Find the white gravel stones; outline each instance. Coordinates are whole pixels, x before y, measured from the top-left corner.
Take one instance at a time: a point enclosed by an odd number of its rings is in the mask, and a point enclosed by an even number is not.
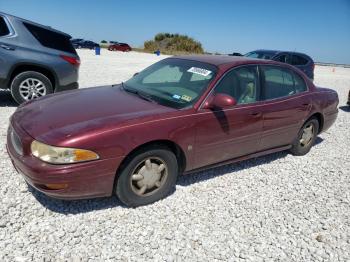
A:
[[[152,205],[133,209],[125,208],[115,197],[102,199],[67,202],[50,199],[27,187],[21,176],[16,173],[6,153],[5,140],[9,117],[15,108],[8,92],[0,90],[0,261],[210,261],[226,260],[233,261],[350,261],[350,111],[344,107],[350,84],[350,69],[336,68],[334,73],[331,68],[316,66],[315,83],[325,87],[334,88],[339,94],[341,107],[337,121],[330,130],[320,135],[317,143],[307,156],[296,157],[283,152],[182,177],[178,181],[176,191],[169,197]],[[141,69],[162,58],[149,54],[110,52],[103,50],[101,57],[95,57],[92,51],[80,50],[81,61],[80,82],[82,87],[117,83],[126,79]]]

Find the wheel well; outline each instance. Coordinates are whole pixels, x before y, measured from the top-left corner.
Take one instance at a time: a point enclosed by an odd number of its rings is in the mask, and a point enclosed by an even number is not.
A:
[[[124,159],[118,168],[115,181],[118,179],[118,174],[127,163],[133,156],[135,154],[140,150],[146,147],[156,146],[159,145],[168,147],[170,151],[172,151],[175,155],[178,161],[179,168],[179,172],[181,173],[185,171],[186,165],[186,158],[184,153],[182,149],[175,143],[169,140],[158,140],[154,141],[148,142],[137,147],[130,152]]]
[[[14,78],[19,74],[26,71],[33,71],[38,72],[46,76],[50,81],[54,89],[55,89],[55,82],[56,84],[55,78],[52,72],[49,70],[40,66],[32,65],[19,65],[12,71],[8,84],[8,88],[11,88],[11,84]]]
[[[309,119],[314,117],[318,120],[319,124],[319,129],[318,133],[321,133],[323,129],[324,122],[324,118],[322,114],[320,113],[316,113],[312,115]]]

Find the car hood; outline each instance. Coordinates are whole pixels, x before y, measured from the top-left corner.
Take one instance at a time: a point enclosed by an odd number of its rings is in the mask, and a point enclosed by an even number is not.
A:
[[[35,139],[51,145],[60,145],[67,138],[72,138],[92,132],[102,132],[108,130],[159,118],[160,116],[177,110],[144,100],[133,94],[128,93],[124,91],[118,86],[104,86],[99,87],[83,89],[65,92],[47,96],[26,104],[18,108],[12,119],[18,124],[31,136]]]

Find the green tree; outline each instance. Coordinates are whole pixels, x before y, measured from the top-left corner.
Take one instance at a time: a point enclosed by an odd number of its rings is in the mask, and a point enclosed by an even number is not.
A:
[[[182,35],[177,33],[173,34],[169,33],[159,33],[155,35],[154,40],[149,40],[144,43],[144,47],[146,51],[155,52],[158,48],[161,52],[170,54],[183,53],[195,53],[200,54],[204,53],[201,43],[186,35]]]

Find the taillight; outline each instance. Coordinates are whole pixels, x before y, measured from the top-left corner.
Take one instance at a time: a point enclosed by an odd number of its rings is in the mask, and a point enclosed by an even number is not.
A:
[[[80,66],[80,60],[74,57],[72,57],[64,55],[60,55],[60,57],[69,63],[75,66]]]

